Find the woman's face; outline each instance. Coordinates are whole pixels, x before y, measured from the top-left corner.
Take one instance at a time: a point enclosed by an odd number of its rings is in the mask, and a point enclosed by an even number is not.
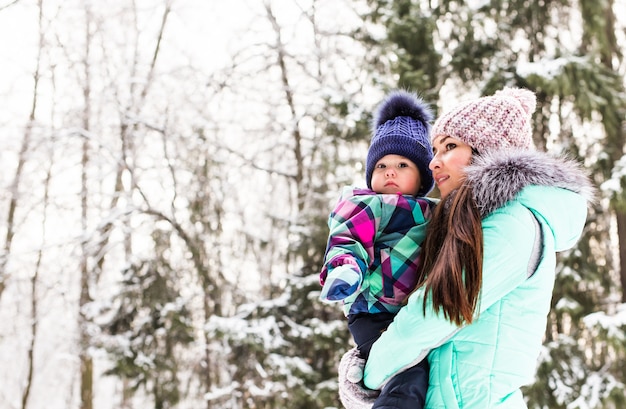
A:
[[[433,141],[433,158],[428,166],[432,171],[434,179],[443,199],[453,190],[461,186],[465,177],[465,167],[470,163],[472,156],[472,147],[458,139],[444,135],[437,135]]]

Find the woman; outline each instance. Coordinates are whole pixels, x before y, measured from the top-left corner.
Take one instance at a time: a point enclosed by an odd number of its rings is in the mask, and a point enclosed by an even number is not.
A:
[[[535,95],[528,90],[507,88],[493,95],[464,103],[437,119],[433,127],[432,136],[434,156],[430,166],[442,198],[431,220],[423,252],[424,259],[422,283],[372,348],[364,372],[363,383],[370,389],[381,389],[389,399],[377,408],[392,408],[396,378],[402,378],[402,371],[427,357],[431,367],[425,408],[526,408],[520,387],[533,381],[549,311],[555,274],[556,252],[572,248],[580,236],[586,220],[587,201],[591,199],[593,190],[588,179],[576,163],[532,150],[531,118],[536,106]],[[370,407],[367,390],[360,389],[350,382],[358,379],[355,356],[349,351],[340,366],[340,394],[347,408]]]

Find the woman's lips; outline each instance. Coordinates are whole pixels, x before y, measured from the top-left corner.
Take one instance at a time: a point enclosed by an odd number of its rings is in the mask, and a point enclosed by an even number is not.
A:
[[[437,185],[439,185],[449,179],[449,176],[447,175],[443,175],[435,177],[435,182],[436,180]]]

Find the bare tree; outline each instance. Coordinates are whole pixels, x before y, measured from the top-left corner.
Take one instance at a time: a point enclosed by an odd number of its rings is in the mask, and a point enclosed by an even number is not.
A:
[[[91,342],[88,329],[90,319],[84,313],[85,308],[92,300],[90,293],[91,272],[89,266],[90,253],[84,241],[81,246],[80,263],[80,275],[79,320],[78,325],[79,333],[80,387],[80,409],[93,409],[93,381],[94,377],[93,360],[90,354],[89,349]],[[82,128],[86,133],[90,131],[91,105],[91,80],[90,63],[92,40],[91,25],[93,19],[89,4],[85,4],[84,44],[83,69],[84,81],[82,90],[83,96]],[[88,216],[89,205],[88,200],[90,192],[88,181],[88,170],[90,163],[90,148],[88,139],[83,137],[82,148],[81,167],[80,222],[82,231],[87,231],[89,227]]]
[[[35,352],[39,335],[39,322],[40,318],[39,307],[40,298],[39,289],[39,279],[44,253],[44,246],[42,245],[37,251],[37,256],[34,268],[30,281],[30,308],[30,326],[31,330],[27,353],[27,372],[24,389],[22,393],[21,409],[27,409],[33,385],[35,373]],[[52,168],[53,160],[51,160],[48,166],[44,183],[44,187],[41,228],[42,244],[46,241],[46,229],[48,214],[49,196],[50,184],[52,176]],[[53,157],[52,151],[50,156]]]
[[[32,128],[35,121],[41,72],[41,60],[43,51],[45,46],[42,10],[42,0],[39,0],[38,4],[39,12],[38,18],[39,36],[39,43],[35,69],[33,75],[34,84],[33,88],[30,113],[24,132],[20,150],[18,156],[18,162],[9,191],[10,197],[6,222],[6,233],[3,247],[4,253],[0,258],[0,300],[5,289],[10,276],[6,268],[10,255],[16,227],[15,214],[20,198],[19,192],[21,187],[21,182],[28,153],[31,146]]]
[[[258,315],[241,313],[251,304],[286,293],[284,277],[301,274],[302,258],[296,247],[309,237],[305,213],[327,213],[323,166],[337,156],[337,145],[324,126],[333,120],[339,125],[337,111],[325,109],[330,92],[320,92],[340,82],[325,70],[328,52],[301,50],[287,31],[299,36],[303,27],[315,35],[315,46],[322,48],[330,35],[318,27],[314,10],[302,10],[296,1],[290,6],[299,11],[298,21],[289,23],[274,4],[247,4],[259,11],[262,21],[249,16],[255,30],[242,30],[245,41],[223,66],[206,68],[197,56],[207,51],[178,43],[185,8],[192,3],[166,0],[148,7],[130,2],[97,3],[80,1],[48,7],[39,1],[42,34],[30,125],[22,142],[7,209],[10,222],[4,246],[2,283],[6,283],[9,256],[20,255],[22,215],[47,207],[46,229],[62,213],[69,221],[67,230],[49,228],[50,242],[28,255],[28,266],[37,265],[37,277],[27,276],[33,303],[29,309],[31,345],[24,347],[30,361],[25,391],[20,389],[23,408],[36,405],[43,399],[35,391],[46,387],[41,365],[57,355],[39,341],[56,322],[65,321],[72,359],[62,378],[69,387],[51,390],[50,399],[63,399],[68,407],[92,408],[102,400],[119,407],[170,407],[183,400],[195,406],[233,408],[254,401],[260,405],[283,401],[255,396],[247,387],[270,382],[277,391],[285,382],[269,351],[251,351],[212,327],[214,320],[258,319]],[[48,142],[53,151],[45,193],[41,164],[32,151],[40,155],[41,142]],[[53,258],[63,267],[48,296],[42,288]],[[345,81],[355,105],[360,105],[358,80]],[[313,344],[293,342],[287,349],[274,351],[289,354]],[[36,184],[36,194],[20,197],[26,183]],[[60,310],[46,310],[47,302],[61,304]],[[42,129],[41,140],[34,140],[32,129]],[[205,47],[215,39],[201,37]],[[299,328],[292,320],[284,328]],[[272,308],[265,307],[262,314],[272,314]],[[313,255],[321,250],[311,247],[308,252]],[[193,3],[204,10],[204,1]],[[233,394],[219,394],[230,387]]]

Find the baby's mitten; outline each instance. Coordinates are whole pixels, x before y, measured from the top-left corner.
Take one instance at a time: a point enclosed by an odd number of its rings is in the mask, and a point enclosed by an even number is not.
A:
[[[361,284],[362,279],[359,271],[357,271],[355,266],[348,264],[344,264],[329,271],[323,286],[320,297],[322,300],[335,301],[342,300],[353,294],[357,291]]]

